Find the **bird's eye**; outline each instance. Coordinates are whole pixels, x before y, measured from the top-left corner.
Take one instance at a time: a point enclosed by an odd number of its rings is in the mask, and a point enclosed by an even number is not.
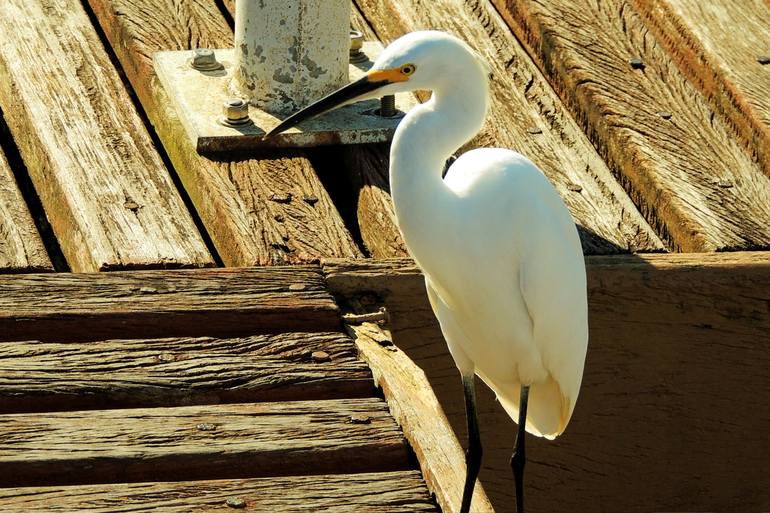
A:
[[[408,76],[413,74],[416,68],[415,65],[411,64],[406,64],[402,66],[400,72],[404,75]]]

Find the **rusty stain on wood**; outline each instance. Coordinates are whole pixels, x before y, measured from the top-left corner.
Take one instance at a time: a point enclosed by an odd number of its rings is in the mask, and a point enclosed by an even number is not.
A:
[[[187,338],[110,340],[84,343],[69,343],[64,337],[54,344],[36,341],[0,342],[0,413],[182,405],[266,401],[282,401],[374,396],[370,370],[357,357],[357,349],[350,339],[341,333],[287,333],[223,339],[204,337]],[[320,367],[305,357],[309,351],[325,353],[330,364]]]
[[[52,271],[53,267],[28,209],[27,209],[11,169],[2,150],[0,150],[0,273],[15,272],[37,272]]]
[[[599,3],[586,0],[556,0],[546,3],[523,0],[491,0],[539,65],[607,161],[644,215],[672,249],[683,251],[745,250],[770,247],[770,182],[732,136],[733,130],[711,112],[708,102],[680,71],[646,26],[640,15],[624,0],[611,0]],[[625,63],[632,56],[641,57],[646,67],[642,70],[631,70]],[[736,186],[726,191],[716,186],[718,180],[730,180]],[[664,120],[655,114],[663,109],[674,114],[671,120]]]
[[[81,5],[73,0],[59,0],[52,2],[10,0],[0,3],[0,77],[0,98],[6,118],[70,267],[76,272],[136,268],[209,266],[213,262],[163,163]],[[130,199],[137,204],[137,210],[123,206]]]
[[[330,473],[342,468],[349,472],[370,472],[406,470],[411,468],[406,444],[384,401],[377,398],[331,400],[107,410],[0,415],[0,487],[152,481],[166,479],[171,475],[175,480],[292,475],[300,468],[304,474]],[[356,414],[365,414],[373,418],[370,424],[350,424],[347,419]],[[217,430],[200,431],[194,427],[202,423],[216,424]]]
[[[356,257],[361,255],[305,154],[288,151],[258,159],[234,155],[218,160],[201,157],[184,136],[184,130],[152,70],[152,53],[164,50],[181,50],[199,47],[215,48],[232,46],[232,34],[213,0],[195,0],[181,4],[173,0],[147,0],[140,5],[128,0],[88,0],[136,92],[155,127],[222,260],[229,266],[242,266],[309,262],[325,256]],[[320,198],[315,205],[299,202],[280,204],[267,200],[271,195],[288,193],[300,198],[307,194]],[[275,220],[279,215],[283,222]]]
[[[146,338],[170,336],[216,336],[223,337],[294,331],[334,331],[340,328],[339,310],[325,287],[323,278],[317,266],[292,266],[243,269],[223,269],[115,272],[106,274],[32,274],[0,277],[0,341],[26,340],[63,341],[103,340],[109,338]],[[305,284],[304,290],[289,290],[296,283]]]
[[[705,2],[694,0],[634,0],[633,4],[685,74],[707,98],[714,109],[726,118],[747,150],[760,162],[766,174],[770,175],[770,70],[764,69],[759,54],[770,54],[770,8],[760,0],[744,0],[738,3],[727,0],[712,0]]]
[[[407,32],[428,28],[449,31],[464,39],[482,55],[492,69],[490,112],[481,134],[459,151],[486,146],[500,146],[517,150],[531,158],[545,173],[560,193],[577,222],[586,253],[607,253],[662,250],[663,245],[620,186],[580,128],[490,3],[486,0],[467,0],[462,2],[443,0],[428,5],[412,0],[389,0],[385,2],[358,0],[357,4],[382,40],[391,40]],[[580,195],[570,191],[569,185],[579,183],[582,188]],[[534,137],[526,128],[538,126],[542,133]]]
[[[279,512],[314,513],[325,511],[336,513],[349,512],[384,513],[436,513],[436,507],[428,494],[419,471],[396,471],[394,472],[319,475],[202,481],[99,485],[63,487],[0,489],[0,499],[7,513],[71,513],[75,511],[85,513],[135,513],[151,511],[157,513],[187,513],[191,511],[213,513],[236,511],[227,507],[229,501],[243,506],[245,512]]]

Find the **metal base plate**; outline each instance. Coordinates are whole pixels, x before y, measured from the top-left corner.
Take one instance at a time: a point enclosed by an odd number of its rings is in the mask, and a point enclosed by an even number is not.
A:
[[[228,90],[235,60],[233,49],[217,49],[214,54],[223,67],[214,71],[198,71],[191,66],[192,51],[177,51],[159,52],[154,55],[155,70],[183,124],[188,135],[199,153],[214,153],[278,147],[305,147],[334,144],[355,144],[387,141],[391,139],[398,123],[405,113],[417,103],[410,93],[396,95],[396,107],[399,111],[396,116],[387,118],[377,115],[380,105],[377,100],[356,103],[307,121],[297,127],[265,140],[264,134],[279,123],[280,119],[254,106],[249,106],[249,115],[253,123],[246,126],[230,127],[220,124],[223,103],[234,95]],[[382,50],[380,43],[365,42],[363,49],[369,60],[350,65],[350,80],[354,81],[364,75]]]

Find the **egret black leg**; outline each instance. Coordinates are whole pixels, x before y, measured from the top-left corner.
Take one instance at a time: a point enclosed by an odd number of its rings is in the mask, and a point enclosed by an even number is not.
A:
[[[517,513],[524,513],[523,498],[523,475],[525,463],[525,432],[529,386],[522,386],[521,388],[517,438],[516,439],[514,451],[511,460],[511,466],[513,470],[516,493],[516,509]]]
[[[480,468],[482,453],[482,449],[477,420],[474,375],[462,377],[464,389],[465,403],[468,433],[468,449],[466,453],[466,461],[467,471],[460,513],[469,513],[475,484]]]

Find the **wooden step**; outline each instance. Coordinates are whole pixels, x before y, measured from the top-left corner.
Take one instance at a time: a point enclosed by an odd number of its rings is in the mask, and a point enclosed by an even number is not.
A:
[[[0,487],[178,480],[235,478],[333,473],[343,469],[349,473],[412,469],[407,445],[384,400],[376,398],[135,409],[0,415]]]
[[[400,471],[394,472],[261,478],[257,479],[199,481],[180,483],[145,483],[64,487],[0,489],[0,502],[5,513],[65,512],[102,513],[132,512],[179,513],[225,513],[239,510],[250,512],[300,512],[315,513],[321,511],[329,513],[391,513],[395,511],[406,513],[425,513],[438,511],[428,493],[419,471]]]
[[[357,357],[356,347],[350,338],[339,333],[287,333],[237,338],[175,338],[144,340],[111,340],[78,344],[29,342],[0,342],[0,413],[185,405],[215,403],[302,400],[374,396],[374,389],[371,372]]]
[[[48,274],[13,276],[0,276],[0,341],[37,339],[50,341],[101,340],[112,338],[147,338],[177,336],[235,336],[296,331],[337,331],[340,327],[337,307],[324,285],[324,280],[317,265],[267,268],[116,272],[107,274]]]

